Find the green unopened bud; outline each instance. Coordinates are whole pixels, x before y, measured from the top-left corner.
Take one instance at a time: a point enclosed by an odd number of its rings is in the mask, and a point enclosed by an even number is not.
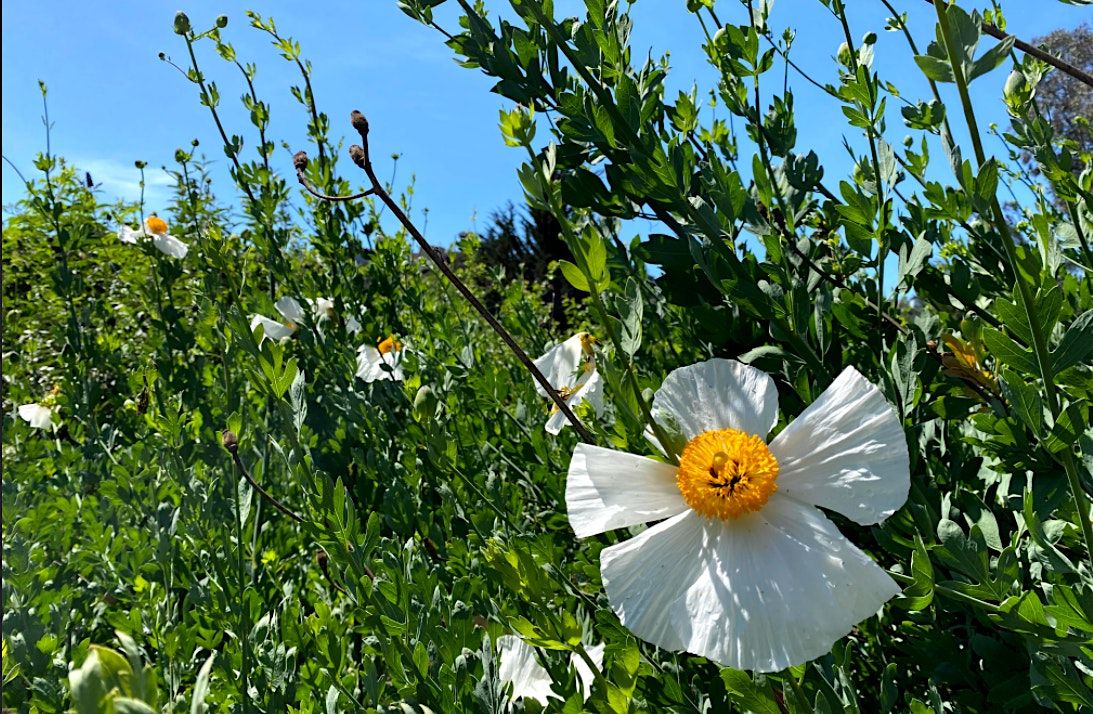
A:
[[[146,162],[142,160],[136,160],[134,163],[135,168],[139,169],[137,170],[143,169],[147,166]]]
[[[220,29],[225,28],[228,24],[228,15],[221,15],[216,18],[216,27]]]
[[[844,41],[839,47],[837,53],[837,61],[844,66],[850,66],[852,57],[849,45]]]
[[[417,421],[425,421],[431,419],[435,416],[437,405],[439,400],[432,388],[426,385],[421,387],[417,392],[413,404],[413,412]]]
[[[1021,108],[1029,102],[1031,98],[1031,90],[1027,79],[1023,72],[1019,70],[1014,70],[1008,77],[1003,90],[1004,100],[1012,113],[1020,113]]]
[[[179,35],[187,35],[191,30],[191,24],[187,15],[184,12],[180,11],[176,13],[173,25],[175,33]]]

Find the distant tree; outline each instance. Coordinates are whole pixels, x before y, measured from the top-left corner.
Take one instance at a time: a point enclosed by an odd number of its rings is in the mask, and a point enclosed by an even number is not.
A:
[[[1037,85],[1036,98],[1040,112],[1053,126],[1057,138],[1071,143],[1071,149],[1079,160],[1075,165],[1075,174],[1083,170],[1093,150],[1093,130],[1089,121],[1093,114],[1093,89],[1077,79],[1061,71],[1052,71]],[[1072,29],[1059,29],[1034,40],[1033,44],[1044,47],[1051,53],[1088,73],[1093,74],[1093,28],[1086,22]]]
[[[572,260],[572,256],[562,237],[559,223],[551,213],[531,208],[523,212],[510,203],[491,214],[489,225],[480,237],[479,257],[484,264],[503,269],[508,277],[520,276],[529,283],[548,282],[552,318],[564,328],[566,321],[563,298],[577,294],[557,270],[551,272],[551,265],[558,260]]]

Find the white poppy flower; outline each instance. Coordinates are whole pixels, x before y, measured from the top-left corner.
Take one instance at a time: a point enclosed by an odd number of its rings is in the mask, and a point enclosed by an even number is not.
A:
[[[603,413],[603,383],[596,369],[593,345],[596,339],[584,331],[553,347],[533,362],[571,410],[587,399],[598,415]],[[557,435],[568,421],[565,416],[553,402],[545,428],[548,433]],[[536,381],[536,390],[543,397],[549,396],[544,388]]]
[[[42,429],[51,429],[54,425],[53,418],[53,410],[49,407],[36,403],[29,403],[18,406],[18,415],[33,428]]]
[[[155,247],[163,254],[179,259],[184,258],[188,252],[188,246],[180,240],[168,234],[168,224],[157,216],[153,215],[146,219],[144,228],[135,230],[126,225],[120,227],[118,233],[119,241],[128,244],[135,244],[150,239]]]
[[[346,321],[346,330],[348,334],[353,335],[359,333],[362,328],[361,324],[355,317],[349,316]]]
[[[498,677],[502,683],[511,683],[513,687],[511,697],[513,701],[523,698],[531,698],[546,706],[550,698],[561,699],[553,692],[551,676],[536,658],[535,649],[515,635],[503,635],[496,640],[500,653],[500,662]],[[576,671],[578,685],[585,701],[590,695],[595,676],[582,657],[573,652],[570,659],[570,664]],[[589,657],[598,668],[602,668],[605,646],[601,644],[586,648]]]
[[[255,314],[252,317],[250,325],[252,332],[256,330],[259,325],[263,326],[264,337],[270,339],[277,341],[282,341],[286,340],[292,336],[296,330],[295,324],[283,324],[264,316]]]
[[[403,381],[404,375],[401,363],[405,350],[403,345],[393,336],[389,336],[379,342],[377,346],[362,345],[358,348],[357,369],[356,376],[367,382],[382,380]]]
[[[578,538],[666,519],[630,539],[601,551],[601,575],[610,604],[624,625],[640,637],[667,650],[691,652],[732,668],[769,672],[805,662],[828,653],[832,645],[901,590],[885,571],[842,535],[817,506],[835,511],[863,525],[877,524],[903,506],[909,490],[909,457],[901,423],[879,390],[851,367],[846,369],[817,400],[767,445],[764,439],[777,420],[777,393],[772,378],[759,370],[732,360],[714,359],[671,372],[654,398],[653,417],[667,429],[678,429],[688,441],[677,467],[639,456],[583,444],[576,447],[568,473],[566,496],[570,522]]]

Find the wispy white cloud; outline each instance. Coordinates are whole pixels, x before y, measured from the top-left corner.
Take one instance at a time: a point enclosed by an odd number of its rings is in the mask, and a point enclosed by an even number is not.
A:
[[[80,170],[89,172],[93,180],[107,197],[116,198],[126,201],[137,201],[141,199],[140,180],[140,172],[133,163],[110,158],[85,158],[74,158],[71,163]],[[144,197],[145,205],[154,209],[168,200],[173,181],[162,169],[149,165],[145,170],[145,184]]]

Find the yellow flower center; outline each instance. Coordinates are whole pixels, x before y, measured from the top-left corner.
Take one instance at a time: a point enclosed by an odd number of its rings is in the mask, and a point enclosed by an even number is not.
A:
[[[390,335],[379,343],[377,349],[382,354],[401,351],[402,347],[401,343],[395,339],[394,335]]]
[[[146,218],[146,225],[148,232],[159,235],[166,235],[168,232],[168,224],[162,219],[154,215]]]
[[[689,441],[682,453],[676,481],[685,501],[695,511],[708,518],[728,519],[761,509],[777,489],[776,480],[780,470],[777,461],[762,438],[734,429],[706,431]]]
[[[595,337],[586,332],[579,333],[579,339],[583,352],[590,357],[594,355],[593,345],[597,342]]]
[[[574,387],[563,386],[555,390],[558,395],[561,399],[566,400],[576,392],[578,388]],[[559,411],[559,408],[556,403],[552,401],[550,407],[550,415],[552,415]]]

